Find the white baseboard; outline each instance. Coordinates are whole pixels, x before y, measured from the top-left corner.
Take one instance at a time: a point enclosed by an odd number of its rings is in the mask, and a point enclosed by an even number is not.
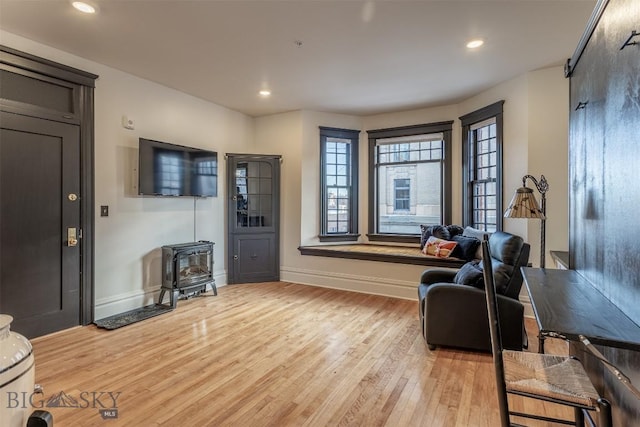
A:
[[[96,300],[94,318],[97,320],[114,315],[152,304],[158,300],[160,292],[159,286],[158,289],[148,290],[142,290],[120,294]],[[226,272],[222,272],[214,275],[217,289],[226,285]],[[165,295],[164,300],[168,303],[168,295]],[[211,286],[207,286],[206,291],[211,290]]]
[[[524,306],[524,316],[530,318],[535,318],[528,293],[525,291],[526,292],[521,292],[519,299],[522,303]]]
[[[413,300],[417,300],[417,283],[405,281],[359,275],[293,268],[289,267],[281,267],[281,280],[295,283],[356,292]]]
[[[412,300],[417,300],[417,293],[418,279],[414,282],[375,277],[287,267],[281,267],[281,280],[294,283],[384,296]],[[160,289],[140,291],[117,295],[97,300],[95,306],[95,319],[101,319],[109,316],[145,306],[154,303],[159,298]],[[525,309],[525,317],[534,317],[528,294],[524,291],[520,296],[520,300],[523,304]],[[226,285],[226,272],[223,271],[215,274],[216,286],[219,288]],[[169,297],[165,296],[165,300]]]
[[[310,270],[286,267],[281,267],[281,280],[295,283],[364,293],[399,298],[413,300],[417,300],[417,294],[418,278],[413,282],[404,281],[358,275],[354,275],[324,271]],[[522,292],[519,298],[524,306],[524,316],[533,318],[534,316],[528,293]]]

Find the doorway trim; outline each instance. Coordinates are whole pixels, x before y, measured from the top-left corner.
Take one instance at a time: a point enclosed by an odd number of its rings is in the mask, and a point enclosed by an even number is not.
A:
[[[94,96],[95,80],[100,76],[1,45],[0,46],[0,63],[44,76],[51,77],[79,85],[79,89],[75,95],[74,104],[78,110],[73,114],[56,116],[51,114],[44,114],[37,108],[30,108],[27,104],[17,105],[16,103],[0,100],[0,106],[3,111],[79,125],[80,129],[80,177],[81,183],[80,192],[80,227],[82,231],[82,242],[80,250],[80,315],[79,324],[87,325],[93,322],[94,318],[94,204]]]

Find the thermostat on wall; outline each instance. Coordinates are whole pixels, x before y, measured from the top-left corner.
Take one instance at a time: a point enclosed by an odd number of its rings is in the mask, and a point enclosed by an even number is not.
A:
[[[127,116],[123,114],[122,119],[122,126],[126,129],[132,130],[135,128],[134,121]]]

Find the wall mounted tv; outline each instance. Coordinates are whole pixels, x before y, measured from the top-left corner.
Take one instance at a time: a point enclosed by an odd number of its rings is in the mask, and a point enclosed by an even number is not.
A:
[[[161,142],[143,138],[139,138],[138,194],[142,195],[166,196],[217,197],[217,179],[218,171],[217,152]]]

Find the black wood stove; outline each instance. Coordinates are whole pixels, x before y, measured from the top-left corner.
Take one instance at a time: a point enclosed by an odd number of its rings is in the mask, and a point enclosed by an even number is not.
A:
[[[174,309],[180,295],[189,296],[195,296],[206,291],[207,284],[211,286],[213,293],[217,296],[217,290],[213,274],[213,243],[208,241],[194,242],[162,246],[162,286],[158,304],[162,304],[165,292],[170,291],[170,304]]]

